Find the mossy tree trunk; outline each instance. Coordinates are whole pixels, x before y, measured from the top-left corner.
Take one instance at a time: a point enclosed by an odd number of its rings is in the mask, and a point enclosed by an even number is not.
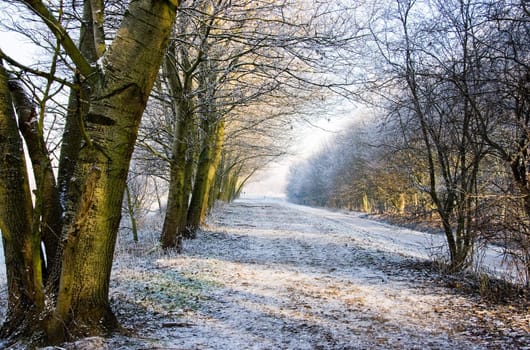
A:
[[[37,315],[44,310],[44,297],[42,275],[42,262],[40,254],[40,237],[39,232],[34,230],[33,219],[33,209],[25,158],[12,104],[11,95],[8,86],[8,77],[3,65],[0,65],[0,203],[0,228],[2,235],[6,264],[8,291],[8,304],[7,317],[2,329],[1,335],[6,336],[17,331],[22,324],[26,328],[33,327],[33,323],[37,322]]]
[[[33,214],[33,229],[37,236],[39,229],[44,248],[44,252],[47,264],[43,264],[44,283],[50,282],[50,287],[55,286],[53,272],[58,270],[57,258],[62,228],[62,209],[51,160],[48,153],[42,129],[41,119],[37,113],[34,102],[17,79],[11,79],[8,84],[18,120],[18,127],[24,139],[32,165],[34,178],[36,183],[35,200],[35,206]]]
[[[121,216],[121,207],[129,165],[141,118],[163,57],[175,15],[175,7],[167,1],[133,1],[112,45],[103,57],[103,70],[96,72],[98,78],[92,85],[93,92],[85,126],[88,136],[85,147],[81,148],[75,177],[80,183],[81,195],[77,201],[68,203],[66,209],[69,220],[56,309],[48,332],[54,341],[64,339],[65,332],[87,334],[100,333],[114,328],[117,324],[108,302],[109,281],[117,232]]]
[[[74,164],[69,176],[58,186],[67,190],[64,203],[63,245],[58,289],[45,296],[42,281],[41,232],[33,229],[33,213],[22,147],[8,94],[5,73],[0,74],[0,145],[3,149],[1,162],[0,197],[6,205],[0,206],[0,221],[5,248],[9,285],[9,313],[15,321],[6,323],[4,335],[15,335],[28,328],[18,316],[37,315],[42,322],[34,322],[29,326],[44,330],[50,343],[60,342],[69,337],[104,334],[116,328],[118,324],[110,308],[108,296],[111,269],[128,169],[141,118],[167,46],[179,1],[138,0],[130,3],[114,41],[95,66],[90,63],[45,5],[39,1],[23,1],[29,8],[43,18],[77,68],[81,83],[91,89],[82,90],[90,95],[84,97],[86,111],[77,103],[76,107],[78,117],[70,130],[81,137],[80,143],[66,145],[75,149],[75,161],[66,156],[60,160]],[[85,9],[97,14],[102,10],[102,1],[85,1]],[[94,30],[95,43],[102,43],[101,30]],[[50,298],[51,310],[44,310],[44,297]],[[103,45],[97,45],[96,49],[103,53]]]
[[[222,201],[226,202],[230,202],[234,200],[236,196],[238,186],[238,182],[240,174],[243,168],[243,164],[239,162],[229,162],[226,157],[222,157],[222,169],[219,176],[219,186],[217,190],[217,194],[216,198]]]
[[[204,221],[208,211],[209,195],[221,157],[222,146],[224,141],[224,129],[225,127],[224,120],[206,119],[203,124],[203,130],[207,130],[207,135],[205,136],[202,149],[200,154],[198,166],[188,214],[188,229],[192,237],[195,237],[196,231]]]
[[[198,116],[195,110],[194,96],[198,94],[196,78],[205,74],[197,71],[204,66],[207,46],[214,21],[218,18],[214,15],[215,6],[208,2],[203,2],[200,6],[201,14],[197,18],[197,13],[191,15],[183,13],[178,19],[179,32],[187,33],[192,28],[197,28],[195,36],[177,47],[170,45],[164,67],[164,71],[173,105],[175,125],[170,163],[170,175],[168,199],[163,227],[160,240],[163,249],[175,248],[178,252],[182,250],[182,238],[189,238],[188,223],[188,214],[190,198],[192,192],[194,176],[198,162],[200,142],[197,142],[198,124]]]
[[[201,59],[201,54],[196,58],[194,62],[190,62],[188,54],[184,49],[180,50],[180,55],[175,54],[177,48],[171,44],[163,67],[166,75],[173,104],[175,122],[172,151],[170,162],[170,175],[168,199],[160,241],[162,248],[167,249],[174,248],[178,251],[182,251],[182,240],[187,224],[187,217],[191,177],[193,170],[193,166],[195,162],[193,148],[193,136],[195,132],[195,117],[191,98],[192,92],[193,74]],[[178,57],[183,71],[179,72],[176,65]]]
[[[77,84],[76,88],[71,89],[69,98],[64,130],[62,135],[61,150],[59,161],[58,174],[58,185],[63,201],[66,201],[66,195],[75,193],[70,187],[79,155],[83,139],[82,128],[84,119],[88,113],[90,98],[90,88],[86,81],[82,81],[82,77],[78,74],[73,78]],[[83,18],[80,29],[79,50],[86,60],[94,64],[102,55],[104,50],[97,50],[96,37],[90,33],[94,33],[94,23],[92,13],[92,4],[98,0],[92,1],[84,1]]]

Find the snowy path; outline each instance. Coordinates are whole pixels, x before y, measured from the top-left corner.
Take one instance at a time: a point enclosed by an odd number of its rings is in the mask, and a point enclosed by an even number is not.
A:
[[[447,256],[445,237],[441,234],[437,235],[420,232],[375,221],[364,218],[366,214],[354,212],[332,211],[327,209],[315,208],[287,203],[283,203],[283,205],[321,219],[350,231],[349,233],[362,247],[369,247],[384,252],[422,259],[442,258]],[[493,274],[498,273],[499,277],[506,278],[509,274],[516,280],[517,271],[513,270],[503,264],[502,248],[490,246],[486,249],[480,250],[475,258],[475,269],[486,271]]]
[[[111,303],[121,323],[130,333],[114,336],[109,339],[89,338],[72,345],[62,345],[63,349],[161,350],[324,349],[530,349],[530,305],[514,308],[510,305],[487,305],[477,298],[446,288],[434,271],[430,271],[416,259],[432,255],[430,247],[440,245],[437,237],[365,219],[361,215],[299,206],[275,200],[245,199],[217,208],[209,220],[209,224],[197,239],[185,242],[185,253],[165,255],[157,246],[159,223],[143,229],[140,244],[133,244],[127,232],[120,234],[111,283]],[[0,276],[0,317],[6,311],[5,276]]]
[[[114,337],[108,347],[114,349],[414,349],[530,349],[529,320],[527,313],[510,315],[511,325],[495,318],[491,310],[483,309],[470,298],[452,293],[435,282],[430,272],[414,268],[410,257],[426,256],[426,236],[413,231],[400,229],[354,216],[292,205],[283,202],[246,199],[221,207],[210,220],[209,226],[196,240],[186,241],[185,255],[168,257],[153,247],[157,237],[143,237],[141,245],[134,248],[120,244],[112,283],[113,304],[123,324],[138,331],[135,337]]]

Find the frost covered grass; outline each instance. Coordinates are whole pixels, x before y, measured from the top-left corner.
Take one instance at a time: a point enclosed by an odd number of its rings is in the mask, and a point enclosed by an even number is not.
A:
[[[119,236],[111,284],[112,306],[126,331],[108,338],[91,338],[61,346],[68,349],[247,349],[530,349],[530,330],[529,305],[486,304],[474,293],[464,290],[459,280],[447,280],[436,271],[428,260],[431,239],[421,233],[371,221],[356,215],[296,206],[279,201],[245,199],[217,207],[197,240],[185,241],[184,254],[164,253],[157,246],[157,225],[143,230],[139,243],[135,244],[125,232]]]
[[[448,348],[471,349],[530,349],[528,334],[528,315],[519,309],[488,307],[475,298],[464,293],[455,293],[426,262],[434,243],[432,236],[364,219],[360,216],[297,206],[282,202],[262,200],[240,200],[235,203],[218,207],[210,218],[208,225],[196,240],[186,241],[184,255],[165,255],[156,248],[156,240],[144,232],[141,244],[132,250],[128,242],[117,262],[114,285],[127,302],[119,305],[141,305],[143,318],[134,322],[129,318],[122,319],[123,323],[135,332],[127,338],[126,347],[122,336],[109,339],[109,348],[160,349],[432,349]],[[184,294],[192,292],[175,305],[165,287],[156,305],[157,298],[142,300],[131,296],[130,288],[123,289],[119,281],[126,277],[131,266],[161,277],[142,277],[153,280],[158,292],[162,276],[173,278],[175,284],[184,283]],[[139,261],[122,264],[133,256]],[[141,287],[135,292],[143,298]]]

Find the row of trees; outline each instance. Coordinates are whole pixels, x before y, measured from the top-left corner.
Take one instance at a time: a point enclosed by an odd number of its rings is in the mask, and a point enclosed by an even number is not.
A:
[[[179,34],[174,36],[165,59],[159,86],[155,89],[152,110],[147,110],[150,116],[141,131],[142,141],[139,145],[137,166],[145,162],[161,169],[168,183],[168,198],[161,238],[162,247],[181,249],[182,237],[193,237],[216,198],[231,200],[237,195],[245,178],[269,160],[279,157],[284,151],[287,125],[291,123],[297,108],[309,101],[305,97],[314,91],[302,78],[292,76],[306,65],[304,61],[308,52],[299,52],[302,62],[293,62],[292,48],[303,40],[314,40],[300,30],[311,26],[313,13],[303,14],[304,18],[296,21],[280,11],[287,9],[286,5],[263,1],[258,7],[219,1],[215,3],[203,2],[181,12],[177,19]],[[285,36],[289,38],[291,47],[287,51]]]
[[[342,141],[294,169],[289,191],[290,198],[296,201],[371,211],[392,211],[402,214],[414,212],[436,212],[446,238],[450,270],[461,270],[471,264],[477,240],[486,238],[504,244],[507,252],[516,263],[526,281],[530,282],[529,188],[530,56],[528,41],[530,14],[527,1],[476,1],[472,0],[428,1],[396,0],[389,6],[374,7],[367,28],[370,37],[363,49],[376,64],[364,76],[369,95],[362,96],[374,106],[378,119],[361,131],[347,134]],[[316,174],[327,169],[329,177],[319,184]]]
[[[110,271],[124,201],[132,219],[146,193],[153,193],[165,217],[159,240],[165,249],[181,249],[183,237],[193,237],[215,199],[232,200],[246,180],[260,167],[283,154],[299,119],[317,111],[333,92],[367,102],[382,110],[379,137],[370,136],[367,147],[361,132],[349,139],[352,161],[329,156],[314,181],[297,184],[299,198],[311,192],[315,203],[351,207],[394,207],[405,212],[410,202],[433,208],[439,214],[448,243],[452,270],[467,266],[477,237],[486,231],[508,235],[528,274],[528,224],[530,212],[530,187],[528,180],[529,75],[528,70],[528,9],[525,1],[431,0],[360,1],[355,3],[292,0],[274,1],[191,0],[182,5],[176,0],[136,0],[129,3],[102,0],[62,1],[2,1],[2,25],[8,30],[24,34],[39,47],[39,60],[27,65],[0,51],[0,225],[7,264],[8,312],[1,334],[7,336],[38,332],[47,343],[83,335],[104,333],[119,326],[108,301]],[[341,182],[322,181],[322,173]],[[374,202],[376,192],[384,205]]]
[[[162,248],[182,250],[182,238],[194,238],[207,213],[217,198],[228,202],[237,196],[248,179],[259,169],[270,162],[285,155],[299,121],[314,116],[320,105],[325,104],[331,88],[341,89],[341,85],[331,79],[328,60],[333,60],[336,67],[348,63],[338,58],[355,38],[355,26],[346,19],[338,23],[333,22],[336,16],[329,5],[307,2],[282,2],[266,1],[250,4],[218,1],[213,3],[201,2],[180,11],[176,26],[180,30],[171,41],[153,97],[142,126],[133,169],[133,174],[149,174],[159,179],[168,190],[161,240]]]
[[[28,9],[12,19],[22,20],[14,24],[26,25],[33,40],[40,41],[49,49],[42,57],[43,64],[25,66],[3,53],[0,74],[0,143],[2,158],[0,169],[0,222],[7,270],[8,302],[7,318],[2,328],[2,335],[7,336],[29,331],[44,334],[50,342],[60,341],[70,334],[96,333],[115,328],[118,324],[107,299],[114,246],[121,215],[121,206],[130,161],[142,115],[155,80],[174,24],[178,1],[132,1],[120,25],[107,37],[102,1],[85,1],[81,9],[74,3],[59,2],[49,6],[40,1],[19,1],[2,4],[8,10]],[[54,163],[45,127],[59,118],[64,118],[61,149],[58,163]],[[69,89],[67,107],[49,116],[49,109],[60,104],[59,96],[62,89]],[[23,141],[27,147],[33,171],[32,177],[25,160]],[[31,191],[30,178],[34,178],[36,189]],[[30,77],[36,77],[40,80],[34,84]],[[37,36],[34,28],[44,30]],[[73,39],[79,36],[78,45]]]
[[[0,226],[7,265],[8,307],[6,320],[0,332],[2,337],[36,334],[44,342],[53,343],[83,335],[101,334],[116,329],[118,324],[109,304],[108,293],[113,254],[124,202],[134,224],[135,215],[153,194],[165,216],[159,240],[165,249],[181,249],[182,237],[193,237],[215,199],[231,200],[237,195],[245,181],[260,167],[285,153],[285,146],[296,119],[326,98],[325,89],[343,89],[345,82],[335,82],[327,63],[333,61],[338,68],[349,44],[356,39],[354,23],[335,10],[336,5],[307,1],[261,1],[191,0],[182,5],[176,0],[137,0],[129,2],[93,0],[75,1],[2,1],[2,27],[25,36],[37,46],[39,60],[25,65],[16,57],[0,52]]]

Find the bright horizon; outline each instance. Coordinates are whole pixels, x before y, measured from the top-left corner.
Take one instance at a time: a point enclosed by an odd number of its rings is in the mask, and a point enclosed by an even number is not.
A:
[[[285,192],[289,177],[289,171],[292,166],[307,159],[312,155],[319,151],[339,133],[347,129],[353,123],[363,118],[367,113],[366,109],[362,107],[352,107],[349,113],[344,112],[344,106],[352,104],[345,100],[341,105],[336,107],[337,111],[333,116],[327,119],[323,119],[312,125],[305,124],[301,133],[299,145],[291,145],[293,155],[288,156],[273,162],[256,173],[243,188],[244,195],[249,196],[282,197],[286,196]]]

